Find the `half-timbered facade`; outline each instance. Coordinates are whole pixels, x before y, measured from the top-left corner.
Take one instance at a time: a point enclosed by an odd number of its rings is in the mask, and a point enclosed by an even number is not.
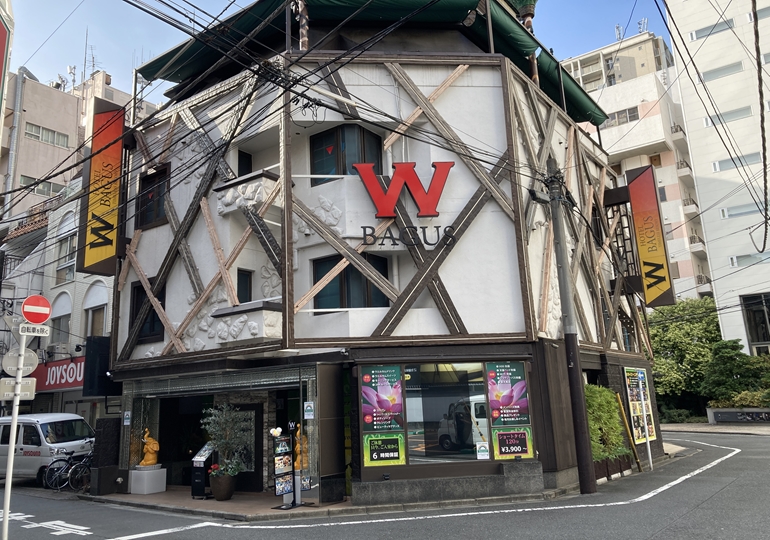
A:
[[[488,54],[479,33],[487,26],[475,3],[454,2],[433,29],[407,23],[378,38],[381,28],[420,7],[394,1],[391,15],[379,10],[376,21],[334,29],[360,4],[332,13],[319,3],[302,6],[291,54],[281,55],[254,52],[237,57],[227,52],[239,41],[286,49],[273,33],[283,19],[275,5],[254,4],[237,20],[238,38],[225,45],[215,40],[192,40],[138,69],[146,79],[163,78],[181,83],[170,92],[182,98],[137,128],[125,196],[127,252],[116,286],[112,374],[124,383],[124,410],[130,410],[131,426],[124,428],[121,467],[130,468],[140,460],[137,435],[147,425],[159,437],[170,483],[189,482],[189,458],[202,444],[199,422],[203,408],[228,401],[254,419],[254,443],[239,489],[268,491],[273,484],[272,448],[268,429],[295,420],[303,426],[303,475],[311,479],[308,496],[323,503],[342,499],[347,489],[356,504],[478,497],[530,492],[574,484],[577,480],[557,273],[571,274],[578,316],[582,366],[588,382],[600,382],[624,393],[623,366],[644,367],[645,338],[637,302],[624,285],[625,270],[634,250],[626,206],[605,206],[604,193],[624,183],[606,164],[606,153],[578,128],[574,120],[602,122],[604,114],[568,79],[562,97],[567,113],[553,99],[553,64],[540,54],[540,85],[532,81],[529,57],[538,47],[507,4],[494,3],[497,54]],[[545,193],[546,159],[556,158],[572,203],[564,205],[572,267],[557,269],[548,207],[537,203],[532,192]]]

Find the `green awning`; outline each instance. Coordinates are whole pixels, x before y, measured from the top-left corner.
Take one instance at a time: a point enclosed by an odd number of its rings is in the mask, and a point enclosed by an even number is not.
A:
[[[220,24],[199,34],[200,40],[192,38],[139,67],[138,72],[148,81],[160,79],[178,83],[191,79],[202,73],[221,58],[222,54],[207,44],[220,48],[231,47],[256,27],[282,4],[281,0],[260,0],[230,17]],[[528,57],[542,47],[509,11],[498,4],[499,0],[492,0],[491,4],[495,51],[506,56],[526,74],[530,71]],[[442,0],[413,18],[411,22],[457,28],[478,5],[478,0]],[[579,85],[562,69],[568,114],[577,122],[590,122],[595,125],[601,124],[608,117]],[[388,24],[398,21],[424,5],[425,0],[374,0],[370,6],[355,18],[357,22]],[[367,0],[307,0],[308,15],[311,23],[338,23],[351,15],[364,4]],[[251,54],[273,55],[271,48],[283,50],[285,18],[279,14],[255,39],[248,47]],[[558,62],[547,52],[542,49],[537,59],[539,70],[541,87],[556,104],[562,103],[557,69]],[[464,29],[478,44],[489,42],[485,17],[477,14],[473,23]],[[229,67],[219,75],[224,78],[241,71],[241,67],[236,64]]]
[[[577,122],[589,122],[597,127],[609,117],[599,106],[569,74],[564,69],[554,57],[542,49],[537,58],[538,70],[540,78],[540,86],[556,103],[561,104],[561,95],[559,83],[559,77],[557,69],[561,69],[567,112],[570,117]]]

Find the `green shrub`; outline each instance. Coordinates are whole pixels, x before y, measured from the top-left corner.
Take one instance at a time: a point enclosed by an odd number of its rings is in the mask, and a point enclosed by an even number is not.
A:
[[[744,391],[733,394],[731,398],[727,399],[713,400],[709,402],[709,407],[716,408],[761,408],[770,406],[770,390],[761,389],[756,391]]]
[[[661,423],[684,423],[688,422],[691,417],[691,411],[684,409],[672,409],[662,408],[661,413]]]
[[[631,453],[625,445],[622,425],[615,394],[609,389],[593,385],[585,385],[585,394],[592,451],[594,461],[600,461],[607,458],[612,459]]]

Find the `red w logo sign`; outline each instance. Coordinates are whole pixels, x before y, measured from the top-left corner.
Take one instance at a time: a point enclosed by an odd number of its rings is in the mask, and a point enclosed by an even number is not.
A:
[[[427,192],[424,188],[414,169],[416,163],[410,162],[408,163],[395,163],[393,176],[391,182],[386,191],[383,190],[375,174],[373,164],[353,164],[364,184],[377,210],[376,218],[395,218],[395,204],[405,184],[419,209],[418,217],[438,217],[437,205],[444,188],[450,169],[454,166],[454,162],[433,162],[434,173]]]

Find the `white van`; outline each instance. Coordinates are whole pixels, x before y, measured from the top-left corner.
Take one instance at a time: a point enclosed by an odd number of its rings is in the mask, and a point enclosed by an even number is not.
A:
[[[464,398],[450,404],[439,425],[437,434],[441,448],[447,451],[455,450],[459,448],[474,447],[476,442],[488,441],[488,432],[487,407],[484,395],[475,395],[468,398]]]
[[[66,456],[65,452],[74,452],[75,459],[88,453],[91,449],[94,439],[94,431],[80,415],[66,413],[48,413],[40,414],[18,415],[17,443],[15,447],[13,478],[36,478],[38,485],[43,485],[43,477],[46,467],[55,459]],[[0,418],[0,478],[4,478],[6,473],[11,423],[12,418],[9,416]]]

